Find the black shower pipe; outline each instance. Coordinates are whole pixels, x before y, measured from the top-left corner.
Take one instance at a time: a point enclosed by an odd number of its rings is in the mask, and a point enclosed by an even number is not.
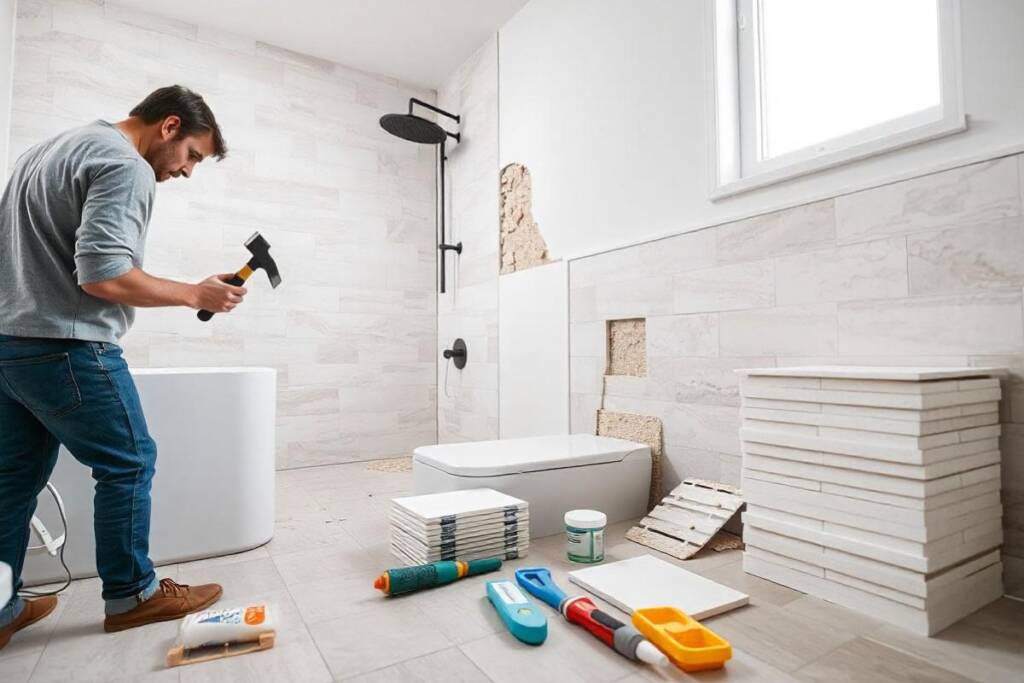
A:
[[[439,146],[440,186],[440,238],[438,246],[440,261],[440,293],[446,293],[446,252],[450,250],[462,254],[462,242],[452,245],[446,243],[445,226],[445,163],[447,158],[445,142],[443,139]],[[409,98],[409,116],[413,113],[413,103],[418,104],[423,107],[452,119],[458,123],[461,119],[460,115],[455,115],[415,98]],[[459,141],[462,134],[445,131],[447,135]]]

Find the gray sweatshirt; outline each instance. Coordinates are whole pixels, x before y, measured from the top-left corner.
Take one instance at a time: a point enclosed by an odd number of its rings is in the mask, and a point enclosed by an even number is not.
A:
[[[18,160],[0,202],[0,334],[25,337],[65,338],[92,341],[116,342],[130,327],[134,318],[134,307],[117,304],[86,294],[79,285],[115,278],[143,264],[144,242],[154,200],[156,179],[153,170],[119,129],[103,120],[70,130],[28,149]]]

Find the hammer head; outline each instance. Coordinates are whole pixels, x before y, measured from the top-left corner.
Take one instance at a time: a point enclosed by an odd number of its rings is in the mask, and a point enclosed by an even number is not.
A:
[[[256,231],[245,243],[246,248],[253,254],[253,258],[250,260],[249,264],[253,269],[262,268],[267,274],[273,288],[275,288],[282,282],[276,264],[269,253],[270,244]]]

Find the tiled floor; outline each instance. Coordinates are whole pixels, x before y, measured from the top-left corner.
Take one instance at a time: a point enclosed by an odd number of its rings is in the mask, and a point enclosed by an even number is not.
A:
[[[322,681],[473,681],[642,682],[665,680],[745,681],[1020,681],[1024,665],[1024,604],[1004,598],[932,639],[923,638],[741,572],[739,552],[712,553],[684,563],[687,568],[751,594],[751,605],[706,622],[733,644],[734,656],[723,671],[687,676],[679,672],[659,672],[625,660],[576,627],[563,623],[549,610],[549,640],[539,648],[523,645],[509,635],[483,594],[484,577],[470,578],[447,587],[389,600],[371,588],[377,572],[395,563],[388,556],[386,512],[390,497],[409,491],[411,473],[374,471],[359,463],[279,472],[276,537],[269,545],[240,555],[162,567],[159,573],[185,583],[220,581],[225,590],[222,606],[263,599],[277,605],[280,617],[278,644],[271,651],[174,669],[163,668],[164,655],[174,640],[177,623],[164,623],[109,635],[102,631],[98,580],[77,581],[63,594],[56,614],[18,634],[0,654],[0,681],[172,681],[315,682]],[[514,566],[547,565],[561,585],[569,586],[560,536],[535,540],[528,558],[506,565],[505,577]],[[606,557],[613,561],[649,551],[622,538],[628,523],[609,529]]]

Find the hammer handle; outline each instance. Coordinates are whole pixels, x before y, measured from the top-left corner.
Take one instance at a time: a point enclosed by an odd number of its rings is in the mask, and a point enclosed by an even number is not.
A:
[[[247,280],[237,273],[230,280],[226,281],[226,284],[234,286],[241,286]],[[213,317],[214,313],[205,309],[198,312],[197,317],[202,321],[208,321]],[[248,270],[248,266],[246,266],[244,270]],[[250,274],[253,271],[249,270]]]

